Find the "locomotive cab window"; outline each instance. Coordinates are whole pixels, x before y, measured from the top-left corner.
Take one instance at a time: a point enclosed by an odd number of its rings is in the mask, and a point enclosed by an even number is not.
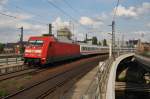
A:
[[[34,45],[35,43],[36,42],[31,40],[27,43],[30,45]]]
[[[42,46],[44,42],[45,41],[39,40],[29,40],[29,45],[34,46]]]
[[[43,41],[41,40],[37,40],[36,43],[36,45],[42,46],[43,45]]]

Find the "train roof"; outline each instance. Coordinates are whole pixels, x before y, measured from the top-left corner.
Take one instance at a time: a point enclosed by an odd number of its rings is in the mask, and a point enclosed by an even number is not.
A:
[[[78,44],[73,42],[74,41],[70,42],[72,41],[66,42],[65,40],[61,40],[57,39],[53,36],[33,36],[28,39],[30,40],[41,40],[54,42],[58,42],[72,44]]]
[[[108,48],[108,46],[101,46],[89,44],[83,43],[78,44],[81,46],[88,47],[95,47],[104,48]]]
[[[55,37],[53,36],[32,36],[28,39],[31,40],[44,40],[47,41],[45,40],[57,41]]]

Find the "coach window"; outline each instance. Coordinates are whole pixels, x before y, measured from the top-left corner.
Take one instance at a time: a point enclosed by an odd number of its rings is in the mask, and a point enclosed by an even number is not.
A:
[[[92,48],[90,46],[90,52]]]
[[[83,46],[83,50],[86,50],[85,46],[84,48]]]
[[[85,50],[87,50],[87,47],[85,47]]]
[[[83,46],[81,50],[84,50],[84,48]]]

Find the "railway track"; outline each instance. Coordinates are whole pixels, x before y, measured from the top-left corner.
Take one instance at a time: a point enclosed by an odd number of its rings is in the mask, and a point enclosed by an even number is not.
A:
[[[2,81],[14,78],[28,74],[34,73],[38,73],[43,71],[47,69],[48,68],[34,67],[30,67],[32,68],[29,67],[27,68],[26,68],[22,70],[9,73],[5,74],[1,74],[0,77],[0,82],[2,82]]]
[[[6,74],[4,74],[0,75],[0,82],[4,81],[5,80],[17,77],[30,73],[35,72],[39,69],[35,68],[29,68],[27,69],[26,69],[19,71],[14,72]]]
[[[129,82],[131,83],[121,82],[116,82],[115,89],[117,91],[123,91],[127,90],[125,91],[138,92],[146,92],[150,93],[150,85],[146,84],[139,84],[133,83]]]
[[[4,99],[39,99],[43,98],[52,93],[55,92],[56,89],[62,86],[66,83],[70,81],[76,77],[80,77],[87,72],[97,65],[98,65],[100,59],[101,60],[105,58],[99,57],[97,55],[97,57],[86,59],[86,61],[82,62],[80,62],[72,64],[70,65],[77,65],[79,66],[75,66],[78,68],[67,69],[69,70],[60,73],[56,73],[55,75],[47,77],[44,77],[47,79],[42,80],[31,85],[21,90],[11,94],[3,98]],[[57,93],[54,95],[55,96]]]
[[[41,99],[48,98],[49,99],[50,98],[55,99],[55,97],[59,94],[55,93],[55,91],[63,89],[64,87],[65,85],[65,90],[62,92],[61,93],[59,96],[59,97],[63,97],[63,93],[69,90],[71,86],[68,85],[71,84],[69,83],[73,84],[84,75],[91,70],[94,66],[95,65],[91,66],[91,68],[86,69],[88,68],[83,68],[84,70],[83,72],[81,68],[80,70],[76,72],[78,75],[74,74],[73,75],[75,76],[71,77],[71,76],[65,79],[63,80],[65,81],[59,82],[54,86],[40,95],[36,97],[38,98],[36,99]],[[66,86],[69,86],[69,87],[66,88]],[[63,88],[61,88],[62,86]]]

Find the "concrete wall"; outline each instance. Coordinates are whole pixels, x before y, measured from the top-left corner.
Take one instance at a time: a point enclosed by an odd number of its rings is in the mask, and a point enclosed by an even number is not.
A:
[[[112,65],[110,73],[108,80],[107,89],[106,95],[106,99],[115,99],[115,83],[117,68],[118,66],[121,61],[129,57],[135,56],[134,55],[134,53],[130,53],[130,54],[121,55],[120,57],[116,58]]]

